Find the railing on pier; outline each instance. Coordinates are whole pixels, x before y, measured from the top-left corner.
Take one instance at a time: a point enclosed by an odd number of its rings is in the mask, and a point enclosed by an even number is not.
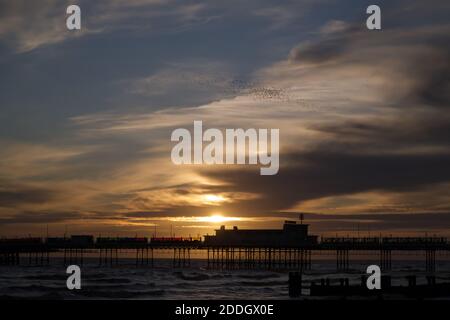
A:
[[[450,249],[450,243],[447,238],[443,237],[329,237],[327,238],[322,238],[320,245],[323,249],[330,248],[346,248],[358,250],[359,249],[366,249],[366,250],[383,248],[403,250],[419,250],[431,248],[438,249]]]

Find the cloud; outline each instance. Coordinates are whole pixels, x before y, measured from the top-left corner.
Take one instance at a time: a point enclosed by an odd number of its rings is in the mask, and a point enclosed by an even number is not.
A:
[[[69,32],[66,27],[65,21],[66,13],[66,7],[73,3],[69,1],[57,1],[53,0],[35,1],[27,1],[23,0],[13,1],[2,0],[0,3],[0,36],[19,52],[27,52],[44,45],[55,44],[70,38],[75,38],[90,33],[88,29],[84,28],[79,32]]]
[[[94,2],[82,0],[77,2],[81,9],[82,19],[82,27],[80,31],[73,32],[67,30],[65,21],[67,17],[66,8],[74,3],[68,0],[50,0],[34,1],[18,0],[14,1],[0,0],[0,36],[19,53],[29,52],[40,47],[57,44],[70,39],[78,38],[89,35],[110,32],[116,30],[133,30],[136,34],[140,29],[148,32],[175,31],[194,25],[207,22],[212,16],[202,16],[202,11],[206,7],[202,4],[187,4],[181,1],[161,0],[119,0]],[[146,23],[142,23],[145,18]]]
[[[450,154],[413,155],[361,154],[343,151],[337,146],[324,145],[322,149],[289,155],[285,155],[285,162],[290,164],[282,168],[279,173],[270,180],[249,170],[235,171],[228,170],[205,173],[209,177],[226,182],[229,189],[241,192],[252,192],[260,196],[257,200],[245,202],[245,210],[249,212],[268,211],[279,211],[287,209],[302,201],[340,195],[351,194],[374,190],[387,192],[398,191],[405,192],[414,191],[426,186],[450,181],[450,169],[445,165],[450,159]],[[237,206],[244,206],[240,202]]]
[[[91,151],[89,147],[77,145],[65,146],[57,145],[32,143],[14,140],[1,140],[2,146],[0,153],[0,174],[4,180],[16,180],[34,178],[42,178],[60,174],[68,169],[64,164],[71,160]]]
[[[233,73],[233,68],[229,64],[221,62],[192,60],[181,63],[173,63],[167,64],[161,69],[148,76],[123,81],[122,85],[128,87],[128,90],[131,94],[143,97],[160,99],[184,106],[205,104],[212,101],[235,96],[242,91],[236,84]]]
[[[425,212],[412,214],[396,213],[361,214],[354,213],[350,214],[322,214],[306,213],[305,216],[306,221],[311,224],[314,233],[319,233],[328,236],[342,235],[343,231],[347,234],[365,236],[389,236],[393,234],[397,236],[403,235],[410,236],[417,235],[418,230],[422,230],[421,236],[436,234],[440,234],[445,235],[447,231],[445,226],[450,222],[450,212],[445,212],[441,213]]]
[[[61,222],[66,222],[72,219],[81,219],[80,214],[77,212],[39,212],[33,211],[31,212],[22,212],[19,214],[12,216],[4,217],[0,217],[0,225],[23,224],[32,224],[36,223],[39,224],[43,224]]]
[[[345,36],[333,36],[314,42],[304,42],[294,48],[290,51],[289,56],[290,61],[294,62],[311,63],[321,63],[328,62],[343,55],[345,50],[348,48],[348,43],[349,39]]]
[[[54,198],[54,191],[43,189],[27,187],[14,187],[16,188],[6,189],[4,188],[0,189],[0,207],[16,207],[20,205],[29,204],[39,204],[47,202]]]
[[[142,137],[147,132],[167,132],[166,136],[158,136],[163,146],[172,128],[191,126],[194,120],[203,120],[207,127],[251,127],[282,128],[281,171],[269,180],[257,175],[257,170],[219,167],[214,170],[195,168],[177,168],[177,172],[190,172],[189,177],[202,177],[225,183],[221,188],[226,192],[233,190],[257,195],[258,199],[245,199],[222,205],[225,211],[252,214],[259,210],[274,212],[292,207],[303,201],[379,190],[386,193],[399,192],[409,193],[425,187],[450,181],[449,172],[445,164],[449,159],[448,133],[450,120],[441,114],[440,107],[448,104],[447,95],[429,84],[431,78],[442,87],[448,85],[441,73],[449,49],[443,40],[447,38],[446,27],[418,28],[413,30],[395,29],[386,34],[370,36],[350,24],[333,22],[320,29],[321,37],[313,43],[301,44],[292,51],[287,59],[257,72],[253,77],[261,86],[280,88],[290,99],[256,98],[244,90],[231,98],[226,98],[196,107],[158,110],[154,112],[137,114],[99,114],[76,117],[72,120],[84,130],[111,137],[129,135]],[[147,196],[135,198],[135,210],[151,210],[154,203]],[[169,79],[169,88],[178,81],[173,73],[163,73],[149,79],[155,83]],[[437,60],[437,65],[416,66],[419,60]],[[163,208],[168,201],[163,201],[156,208]],[[182,202],[187,207],[193,203]]]
[[[269,6],[271,7],[266,7],[258,9],[254,11],[254,15],[265,18],[271,22],[270,29],[276,29],[287,26],[300,18],[298,11],[290,6]],[[303,13],[307,10],[303,10]]]
[[[402,87],[400,83],[390,83],[392,86],[391,90],[400,89],[400,91],[392,92],[390,98],[397,98],[402,103],[408,102],[436,106],[447,106],[450,99],[449,91],[450,57],[450,46],[448,45],[450,26],[444,25],[406,29],[395,29],[369,36],[362,28],[353,25],[339,24],[336,29],[336,21],[330,31],[329,23],[325,27],[326,31],[315,41],[303,43],[291,50],[289,57],[291,62],[309,66],[313,65],[314,69],[326,68],[331,70],[345,67],[364,68],[371,69],[372,64],[380,69],[371,71],[372,77],[378,74],[388,80],[388,73],[401,75],[406,86]],[[433,63],[420,63],[423,61],[432,61]]]
[[[150,74],[133,79],[125,79],[122,83],[130,92],[147,98],[162,94],[185,99],[185,107],[149,104],[134,112],[135,106],[126,104],[109,111],[76,115],[70,117],[71,127],[77,134],[57,146],[20,144],[4,147],[1,173],[11,181],[22,181],[21,188],[6,188],[2,196],[11,218],[14,205],[17,212],[77,212],[80,220],[101,221],[109,226],[144,225],[153,217],[204,216],[219,211],[226,215],[253,217],[284,217],[286,211],[308,210],[325,214],[350,213],[363,220],[359,213],[442,213],[449,210],[447,188],[450,182],[449,162],[450,158],[450,118],[444,113],[449,104],[449,25],[396,26],[379,32],[370,32],[349,22],[333,20],[316,29],[314,40],[302,41],[285,52],[285,58],[245,76],[246,80],[236,83],[234,67],[224,63],[202,64],[191,60],[175,64],[166,64]],[[170,160],[170,133],[178,127],[191,128],[194,120],[202,120],[206,128],[281,128],[281,166],[278,176],[260,177],[258,168],[234,166],[174,166]],[[116,0],[95,8],[101,23],[127,20],[132,13],[136,20],[119,26],[134,31],[158,25],[157,30],[177,30],[175,21],[184,21],[181,27],[204,22],[217,13],[204,5],[181,5],[169,13],[164,3],[139,1],[125,2]],[[406,215],[390,221],[386,214],[380,228],[398,227],[407,222]],[[3,31],[9,36],[14,35],[26,50],[32,47],[19,31]],[[206,193],[226,198],[220,205],[208,203],[202,198]],[[350,228],[351,224],[341,220],[342,228]],[[56,218],[42,215],[42,220]],[[61,215],[61,220],[75,217]],[[145,25],[147,14],[152,16]],[[57,196],[50,190],[58,190]]]

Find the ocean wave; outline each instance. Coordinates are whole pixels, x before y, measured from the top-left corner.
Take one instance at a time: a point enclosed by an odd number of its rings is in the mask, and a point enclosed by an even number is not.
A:
[[[244,286],[256,286],[260,287],[269,286],[286,286],[286,281],[239,281],[241,282],[237,282],[233,283],[233,285]]]
[[[87,298],[110,299],[131,299],[135,298],[153,296],[151,297],[162,296],[165,294],[165,290],[160,289],[156,290],[136,291],[113,291],[91,290],[83,290],[75,293],[76,296],[89,297]]]
[[[88,282],[97,283],[116,284],[128,284],[132,282],[130,279],[124,278],[106,278],[98,279],[90,278],[92,279]]]
[[[59,300],[64,299],[62,295],[56,292],[52,292],[50,293],[46,293],[39,296],[27,296],[7,295],[0,295],[0,300]]]
[[[237,277],[239,278],[246,279],[250,279],[261,280],[273,278],[280,278],[280,275],[278,274],[238,274]]]
[[[213,274],[215,275],[211,275],[210,278],[213,279],[217,279],[232,278],[232,275],[230,274]]]
[[[22,277],[22,279],[29,280],[64,280],[64,282],[67,278],[67,275],[63,275],[53,274],[50,275],[46,274],[39,274],[37,275],[31,275]]]
[[[173,275],[174,275],[179,279],[185,280],[188,281],[200,281],[209,280],[210,278],[211,277],[207,274],[201,273],[197,273],[185,274],[182,272],[174,272]]]
[[[8,287],[9,290],[16,291],[24,291],[28,292],[32,291],[43,292],[57,292],[61,290],[61,288],[55,287],[45,286],[41,285],[31,284],[32,285],[20,286],[16,286]]]

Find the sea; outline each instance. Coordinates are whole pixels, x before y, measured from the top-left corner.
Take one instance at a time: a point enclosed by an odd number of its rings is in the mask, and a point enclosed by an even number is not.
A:
[[[132,258],[120,258],[118,266],[99,266],[97,259],[86,258],[81,266],[81,290],[68,290],[66,283],[68,276],[62,259],[55,258],[51,260],[49,265],[41,266],[28,265],[12,266],[0,266],[0,299],[48,299],[52,300],[65,299],[102,299],[143,299],[202,300],[206,299],[235,300],[255,299],[260,300],[290,299],[288,289],[288,270],[212,270],[206,268],[206,261],[201,259],[193,259],[189,267],[174,268],[172,259],[155,259],[154,266],[136,266]],[[342,278],[349,278],[351,284],[361,284],[361,276],[368,265],[374,263],[369,261],[353,261],[348,272],[335,272],[336,266],[335,261],[331,259],[314,262],[311,270],[303,272],[303,281],[307,284],[327,277],[333,281]],[[391,272],[393,285],[406,285],[406,275],[417,275],[417,284],[426,283],[426,274],[423,260],[408,260],[406,261],[395,261]],[[450,261],[440,261],[437,266],[436,282],[450,282]],[[318,299],[308,295],[308,289],[304,289],[302,297],[294,299]]]

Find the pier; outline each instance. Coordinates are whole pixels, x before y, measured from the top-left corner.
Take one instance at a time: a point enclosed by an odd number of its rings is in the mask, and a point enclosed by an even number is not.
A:
[[[320,238],[308,234],[308,225],[287,221],[281,230],[240,230],[235,227],[231,229],[222,228],[216,231],[216,236],[207,235],[202,239],[198,238],[168,237],[151,238],[141,237],[114,238],[96,237],[89,235],[74,235],[62,238],[49,237],[45,238],[30,238],[0,239],[0,265],[12,266],[25,264],[34,265],[45,265],[50,263],[51,257],[56,256],[61,257],[64,265],[77,264],[83,265],[87,256],[97,258],[99,266],[118,266],[120,253],[124,251],[131,252],[136,266],[143,267],[158,267],[157,253],[170,251],[174,268],[185,268],[191,265],[193,251],[201,252],[205,259],[205,267],[211,269],[229,270],[240,269],[290,270],[295,271],[312,270],[314,265],[314,257],[326,254],[335,255],[337,271],[349,271],[352,255],[361,254],[369,255],[378,260],[379,267],[384,270],[392,270],[393,256],[407,252],[414,252],[424,257],[424,269],[428,272],[434,272],[439,258],[450,253],[450,240],[443,237],[334,237]]]
[[[172,251],[173,267],[189,267],[192,259],[192,251],[199,250],[205,254],[207,268],[228,270],[239,269],[294,270],[312,270],[315,256],[324,252],[335,256],[336,262],[336,271],[347,271],[350,267],[352,253],[364,252],[364,254],[378,258],[378,264],[384,270],[392,270],[393,255],[405,252],[414,252],[424,256],[424,269],[429,272],[434,272],[440,255],[450,255],[450,244],[448,240],[443,238],[403,238],[397,242],[390,241],[385,243],[381,237],[376,244],[362,247],[358,246],[363,239],[355,239],[351,242],[346,241],[344,246],[339,238],[328,238],[318,243],[304,246],[281,247],[275,246],[239,246],[209,245],[199,241],[184,240],[180,242],[153,243],[150,239],[143,241],[141,237],[139,243],[120,243],[121,239],[107,243],[95,241],[89,244],[72,243],[72,238],[68,238],[65,244],[54,245],[44,239],[0,239],[0,265],[48,265],[52,256],[61,257],[65,265],[76,264],[82,265],[87,254],[96,255],[100,266],[115,266],[119,264],[119,253],[124,250],[134,252],[136,266],[157,267],[157,260],[154,255],[159,251]]]

